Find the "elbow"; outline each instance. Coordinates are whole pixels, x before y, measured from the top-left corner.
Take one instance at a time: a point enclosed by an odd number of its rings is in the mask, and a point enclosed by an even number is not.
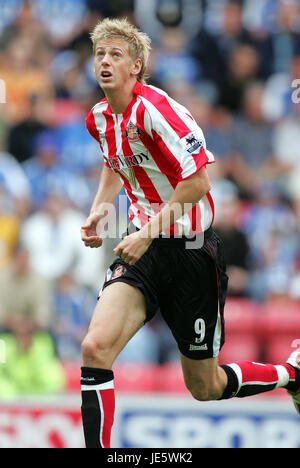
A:
[[[206,194],[210,192],[211,188],[211,185],[209,184],[205,184],[205,186],[202,186],[199,190],[199,186],[194,192],[194,199],[193,203],[198,203]]]
[[[200,199],[201,198],[207,194],[212,188],[207,172],[205,168],[204,168],[196,174],[198,175],[195,177],[195,181],[198,185],[198,191],[200,195]]]
[[[210,181],[207,181],[205,189],[205,194],[206,194],[211,191],[212,187]]]
[[[202,185],[200,191],[200,196],[199,200],[200,199],[208,193],[209,193],[212,188],[211,184],[209,180],[208,180],[203,184]]]

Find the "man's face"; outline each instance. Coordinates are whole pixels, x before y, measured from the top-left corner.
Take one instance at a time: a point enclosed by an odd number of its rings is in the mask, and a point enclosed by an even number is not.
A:
[[[113,39],[112,40],[100,41],[96,45],[94,61],[96,77],[102,89],[105,91],[120,89],[129,81],[136,68],[136,62],[131,57],[129,53],[129,46],[121,40]]]

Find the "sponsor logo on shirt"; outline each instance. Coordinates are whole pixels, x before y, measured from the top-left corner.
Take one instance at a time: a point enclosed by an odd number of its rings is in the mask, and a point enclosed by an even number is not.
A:
[[[106,158],[107,161],[111,169],[115,169],[120,170],[126,168],[131,168],[137,166],[141,164],[145,161],[149,161],[149,156],[145,153],[141,153],[137,154],[128,156],[118,155],[116,157],[112,158]]]

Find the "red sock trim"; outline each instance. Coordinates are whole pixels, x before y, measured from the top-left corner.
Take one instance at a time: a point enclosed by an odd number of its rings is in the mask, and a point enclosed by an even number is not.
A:
[[[239,367],[240,371],[239,381],[240,383],[239,390],[236,395],[236,397],[241,398],[255,395],[266,392],[272,390],[277,387],[278,379],[278,375],[277,370],[275,366],[271,364],[264,364],[248,361],[241,361],[234,364]]]
[[[278,374],[275,366],[271,364],[264,364],[248,361],[241,361],[236,363],[241,369],[242,373],[242,384],[245,384],[254,382],[258,384],[260,383],[262,384],[267,383],[271,384],[273,383],[277,383],[278,379]]]
[[[100,440],[101,446],[104,448],[110,448],[111,432],[112,426],[114,421],[115,403],[115,393],[114,389],[107,389],[103,390],[99,390],[99,400],[101,415]]]
[[[286,363],[281,365],[286,368],[288,372],[290,377],[290,381],[295,381],[296,379],[296,372],[294,367],[289,364]]]

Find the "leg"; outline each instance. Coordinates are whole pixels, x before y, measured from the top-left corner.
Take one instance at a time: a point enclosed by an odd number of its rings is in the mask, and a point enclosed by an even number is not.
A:
[[[224,399],[235,397],[241,398],[269,391],[278,388],[285,388],[292,393],[295,404],[300,409],[300,363],[295,362],[298,355],[279,365],[265,364],[248,361],[241,361],[226,365],[219,366],[217,357],[224,341],[224,323],[222,319],[227,285],[227,277],[224,272],[222,248],[214,233],[207,241],[202,249],[193,251],[179,250],[171,251],[170,255],[174,254],[172,275],[176,283],[173,289],[172,297],[168,296],[165,304],[161,304],[161,311],[177,342],[181,355],[182,368],[186,385],[195,399],[202,401]],[[179,264],[179,270],[175,269]]]
[[[218,358],[213,358],[198,360],[191,359],[180,353],[182,367],[185,383],[188,389],[194,398],[200,401],[217,400],[222,396],[227,385],[227,376],[223,369],[218,366]]]
[[[116,358],[127,343],[132,337],[142,326],[146,318],[146,309],[144,296],[138,289],[123,282],[116,282],[105,288],[95,309],[88,332],[82,344],[82,351],[83,365],[89,367],[111,369],[112,365]]]
[[[97,305],[87,334],[82,344],[82,352],[83,362],[81,383],[82,393],[82,417],[86,444],[86,448],[110,448],[110,437],[113,421],[115,404],[112,366],[117,356],[131,338],[144,323],[146,316],[145,300],[143,295],[137,288],[121,282],[115,282],[105,288]]]
[[[285,388],[292,392],[299,391],[300,379],[300,371],[292,365],[287,363],[279,365],[265,364],[248,361],[242,361],[226,365],[219,366],[217,358],[201,360],[192,360],[186,357],[181,354],[181,359],[183,372],[186,385],[194,398],[201,401],[228,399],[234,397],[242,398],[270,391],[279,388]]]

